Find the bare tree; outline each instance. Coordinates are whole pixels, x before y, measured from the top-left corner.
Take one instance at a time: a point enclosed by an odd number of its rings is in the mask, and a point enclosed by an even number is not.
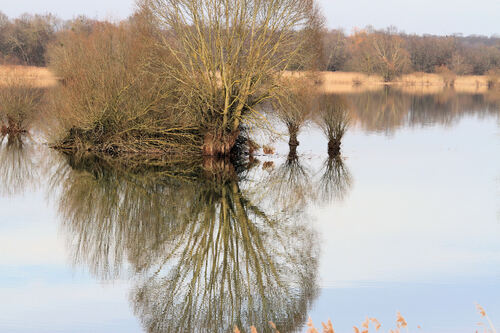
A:
[[[347,61],[349,57],[349,53],[347,48],[348,40],[345,35],[343,30],[332,30],[326,33],[325,33],[323,42],[324,44],[324,52],[325,66],[327,70],[332,71],[336,71],[343,70]]]
[[[164,33],[159,46],[172,57],[158,59],[153,64],[156,72],[175,82],[177,87],[173,93],[178,98],[175,106],[179,111],[192,113],[202,125],[204,136],[204,155],[227,155],[233,146],[242,126],[247,119],[257,119],[262,117],[255,107],[263,102],[279,95],[283,88],[280,82],[281,74],[288,69],[295,68],[305,69],[314,62],[315,55],[311,51],[311,39],[315,37],[322,22],[313,0],[144,0],[139,4],[143,10],[149,12]]]
[[[351,62],[354,66],[362,69],[362,71],[369,73],[374,73],[382,75],[385,81],[390,81],[397,76],[405,72],[410,66],[409,55],[405,48],[404,41],[395,31],[392,27],[384,31],[375,31],[368,28],[370,30],[357,32],[354,36],[351,46],[354,55]]]

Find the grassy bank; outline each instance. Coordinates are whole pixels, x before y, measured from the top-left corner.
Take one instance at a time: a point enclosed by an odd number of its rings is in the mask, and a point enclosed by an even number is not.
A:
[[[456,76],[452,74],[417,73],[407,74],[397,78],[390,82],[385,82],[382,76],[376,75],[370,75],[354,72],[325,72],[317,72],[315,81],[320,91],[326,93],[351,93],[378,90],[388,85],[408,91],[424,91],[430,93],[443,91],[446,88],[452,88],[458,92],[471,93],[483,93],[500,88],[500,82],[486,75],[472,75]],[[288,74],[292,76],[300,76],[300,73],[295,72]]]
[[[22,80],[26,82],[30,82],[33,87],[40,88],[46,88],[56,86],[58,82],[58,78],[45,67],[23,66],[16,66],[0,65],[0,87],[10,86],[13,81],[13,78],[16,78],[15,82],[16,81]]]
[[[323,71],[316,74],[316,83],[318,83],[319,89],[327,93],[349,93],[359,91],[376,90],[385,85],[405,87],[425,88],[430,91],[441,91],[443,88],[450,87],[445,76],[438,74],[418,72],[404,75],[391,82],[385,82],[381,76],[377,75],[368,75],[363,73],[353,72],[337,72]],[[60,81],[47,67],[20,66],[0,65],[0,86],[8,85],[9,77],[16,76],[28,79],[32,81],[36,87],[53,87]],[[466,92],[481,93],[499,88],[500,82],[497,82],[497,86],[491,87],[491,78],[487,75],[465,75],[461,76],[454,76],[454,84],[451,86],[458,92]],[[287,74],[293,76],[302,75],[295,72]]]
[[[440,92],[445,88],[450,88],[449,79],[440,74],[426,73],[414,73],[405,75],[390,82],[385,82],[381,76],[375,75],[370,75],[354,72],[331,72],[325,71],[316,73],[316,82],[320,91],[327,93],[349,93],[382,89],[383,85],[389,85],[398,87],[407,91],[417,91],[421,90],[429,93]],[[37,87],[52,87],[57,85],[59,81],[57,77],[47,67],[17,66],[0,66],[0,86],[5,86],[9,84],[9,78],[13,76],[29,79]],[[455,76],[452,88],[458,92],[471,93],[484,93],[490,90],[499,89],[496,87],[491,87],[491,77],[484,75],[466,75],[462,76]],[[292,72],[291,76],[298,76],[297,72]],[[496,83],[499,87],[500,83]]]

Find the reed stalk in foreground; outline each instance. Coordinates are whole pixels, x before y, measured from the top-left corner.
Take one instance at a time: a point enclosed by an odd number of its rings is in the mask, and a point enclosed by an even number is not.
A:
[[[382,327],[381,323],[375,318],[369,318],[367,317],[360,327],[354,326],[353,329],[354,333],[369,333],[371,328],[375,329],[376,333],[380,331]],[[483,318],[487,321],[488,325],[481,323],[477,324],[483,327],[485,333],[498,333],[482,305],[476,304],[476,308],[481,316]],[[388,331],[390,333],[410,332],[405,318],[401,315],[400,311],[396,313],[396,328]],[[331,319],[326,323],[322,323],[322,333],[335,333]],[[318,333],[320,332],[314,325],[310,317],[306,325],[308,328],[306,333]],[[274,330],[275,333],[279,333],[274,322],[269,322],[270,327]],[[234,326],[234,333],[241,333],[238,327]],[[250,330],[253,333],[258,333],[255,327],[253,325]],[[421,327],[416,326],[420,331]],[[476,330],[476,333],[480,332]]]

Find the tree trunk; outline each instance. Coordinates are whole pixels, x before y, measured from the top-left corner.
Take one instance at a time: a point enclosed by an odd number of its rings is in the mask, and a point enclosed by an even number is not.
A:
[[[330,140],[328,143],[328,153],[330,157],[334,157],[340,155],[341,145],[341,141],[339,140]]]
[[[229,156],[231,151],[234,146],[239,135],[239,130],[228,133],[222,132],[208,132],[205,134],[203,148],[203,156]]]

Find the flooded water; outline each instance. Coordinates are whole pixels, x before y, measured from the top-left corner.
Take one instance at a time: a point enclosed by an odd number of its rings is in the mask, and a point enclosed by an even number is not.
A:
[[[257,155],[255,160],[235,165],[214,161],[151,161],[146,168],[140,161],[103,159],[92,156],[69,156],[50,150],[35,137],[3,138],[0,151],[0,332],[227,332],[237,325],[243,330],[255,325],[259,332],[270,332],[269,321],[275,322],[281,333],[303,331],[309,316],[317,325],[331,318],[337,332],[350,332],[368,317],[377,317],[384,332],[396,326],[396,311],[401,311],[412,331],[435,332],[474,332],[481,318],[474,307],[476,302],[484,306],[495,324],[500,327],[500,111],[498,97],[447,92],[436,95],[411,94],[386,90],[343,96],[350,106],[352,125],[343,140],[341,157],[328,158],[326,137],[312,121],[300,130],[298,156],[288,156],[287,142],[275,141],[276,155]]]

